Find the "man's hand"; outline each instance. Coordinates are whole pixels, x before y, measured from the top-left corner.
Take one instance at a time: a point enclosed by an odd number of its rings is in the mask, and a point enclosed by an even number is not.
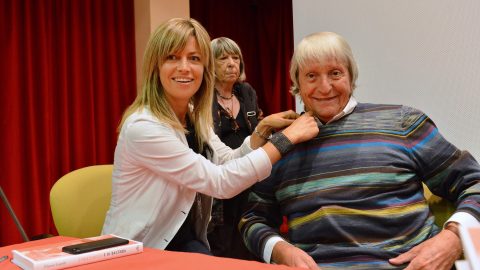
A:
[[[436,270],[450,270],[454,264],[455,261],[461,256],[462,252],[461,242],[459,236],[451,230],[447,229],[443,229],[439,234],[432,238],[411,249],[411,250],[400,255],[395,258],[389,260],[390,264],[399,265],[406,263],[409,263],[405,270],[429,269]],[[450,223],[446,226],[459,226],[454,223]]]
[[[312,270],[320,270],[320,269],[312,257],[302,250],[284,241],[279,241],[281,242],[276,243],[273,249],[272,254],[272,262],[289,266],[296,267],[304,268]]]

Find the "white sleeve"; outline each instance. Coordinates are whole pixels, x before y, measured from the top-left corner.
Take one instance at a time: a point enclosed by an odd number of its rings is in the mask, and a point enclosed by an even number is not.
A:
[[[285,241],[284,239],[279,236],[274,236],[270,238],[266,242],[263,253],[263,258],[266,263],[271,263],[271,257],[275,244],[281,241]]]
[[[173,128],[169,126],[150,119],[140,118],[128,124],[122,134],[125,141],[125,147],[130,156],[130,162],[136,163],[140,166],[144,166],[164,179],[178,184],[201,193],[218,198],[231,198],[256,182],[265,178],[269,175],[272,167],[269,157],[263,149],[259,148],[240,158],[231,159],[243,150],[234,151],[230,150],[230,154],[223,155],[230,156],[230,160],[221,165],[216,165],[201,155],[196,153],[183,142]]]
[[[469,227],[476,226],[480,226],[480,222],[472,215],[466,212],[456,212],[445,222],[444,227],[447,223],[451,222],[455,222],[459,223],[462,227]]]
[[[214,149],[218,157],[219,164],[222,164],[229,160],[241,157],[253,151],[250,146],[250,136],[247,136],[242,144],[237,148],[233,150],[228,146],[223,143],[218,136],[214,133],[212,128],[210,143]]]

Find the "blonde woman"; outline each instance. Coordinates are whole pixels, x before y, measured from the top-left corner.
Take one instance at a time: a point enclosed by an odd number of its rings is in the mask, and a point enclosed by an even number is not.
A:
[[[112,197],[102,234],[110,233],[144,242],[144,246],[162,249],[210,254],[206,231],[211,211],[212,197],[229,198],[268,176],[273,164],[295,144],[314,137],[318,132],[318,127],[313,117],[309,114],[298,117],[294,112],[283,112],[266,117],[258,126],[256,133],[246,139],[238,149],[233,150],[223,144],[213,131],[211,106],[213,97],[214,69],[209,36],[203,27],[194,19],[171,19],[157,28],[148,42],[144,58],[142,88],[136,99],[123,115],[114,160],[114,168],[112,180]],[[284,131],[275,133],[271,141],[267,142],[261,137],[268,136],[272,130],[285,127]]]

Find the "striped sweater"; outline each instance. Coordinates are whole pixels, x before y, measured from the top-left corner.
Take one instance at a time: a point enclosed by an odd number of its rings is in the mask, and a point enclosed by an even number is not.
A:
[[[276,235],[283,216],[287,216],[289,228],[287,240],[310,254],[322,269],[397,269],[388,263],[388,259],[407,251],[439,232],[423,195],[422,181],[437,195],[456,203],[458,211],[468,212],[480,220],[480,166],[468,152],[461,151],[444,139],[432,121],[421,111],[406,106],[365,104],[359,103],[352,113],[335,122],[320,127],[320,134],[310,141],[297,145],[295,149],[276,163],[269,178],[255,185],[249,199],[251,207],[243,216],[239,226],[248,248],[257,256],[262,257],[264,244],[269,237]]]

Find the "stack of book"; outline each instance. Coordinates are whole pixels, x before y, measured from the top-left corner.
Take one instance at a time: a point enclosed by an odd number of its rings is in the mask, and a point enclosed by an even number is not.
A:
[[[115,243],[118,245],[113,247],[98,245],[94,245],[101,240],[114,238],[119,239],[114,235],[102,235],[102,236],[80,239],[66,241],[64,242],[13,250],[13,258],[12,262],[25,270],[53,270],[76,266],[124,256],[139,253],[143,251],[143,243],[136,241],[126,239],[125,243]],[[77,244],[90,243],[90,245],[77,247]]]

